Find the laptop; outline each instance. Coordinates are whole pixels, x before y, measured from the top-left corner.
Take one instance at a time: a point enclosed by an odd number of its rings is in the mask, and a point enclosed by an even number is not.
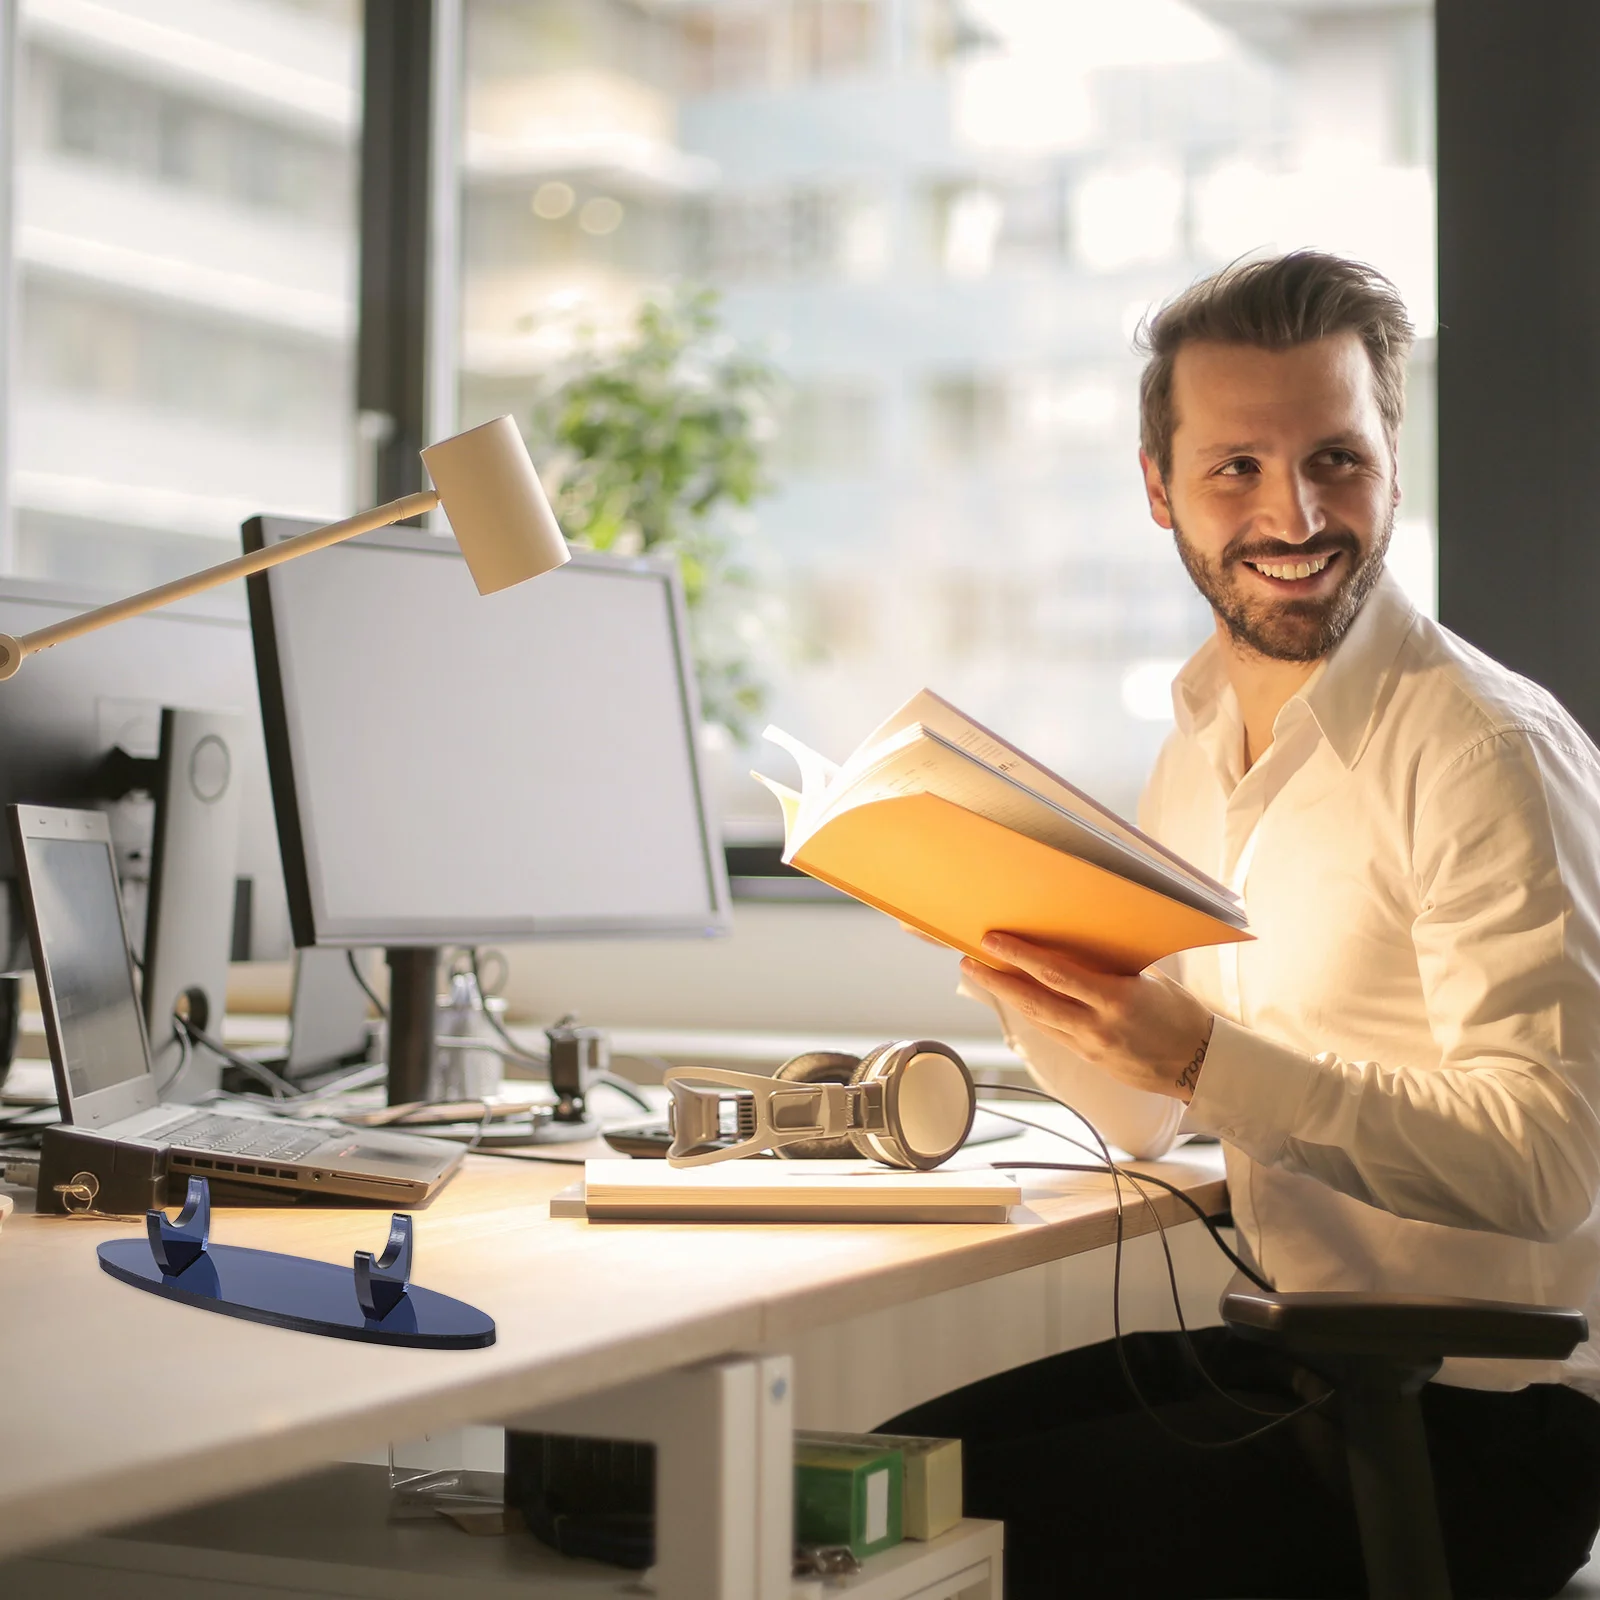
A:
[[[426,1200],[453,1172],[465,1155],[460,1145],[421,1136],[352,1129],[334,1121],[294,1121],[265,1113],[165,1102],[153,1070],[118,891],[108,818],[99,812],[14,804],[7,808],[62,1120],[122,1142],[166,1150],[169,1172],[290,1191],[413,1204]]]

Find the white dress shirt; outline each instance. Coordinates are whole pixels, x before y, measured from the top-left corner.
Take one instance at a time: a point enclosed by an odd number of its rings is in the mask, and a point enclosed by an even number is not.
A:
[[[1022,1020],[1007,1014],[1008,1032],[1044,1082],[1083,1106],[1111,1143],[1154,1156],[1182,1131],[1214,1133],[1223,1140],[1238,1234],[1264,1276],[1281,1290],[1344,1290],[1464,1296],[1583,1307],[1600,1332],[1600,753],[1554,699],[1416,612],[1392,578],[1383,576],[1342,644],[1277,715],[1271,748],[1245,773],[1243,720],[1214,639],[1193,656],[1174,684],[1176,727],[1160,755],[1140,811],[1146,831],[1244,896],[1255,942],[1184,952],[1174,972],[1218,1017],[1192,1105],[1119,1088]],[[1442,1380],[1485,1389],[1563,1380],[1600,1396],[1600,1347],[1592,1340],[1565,1363],[1448,1362]]]

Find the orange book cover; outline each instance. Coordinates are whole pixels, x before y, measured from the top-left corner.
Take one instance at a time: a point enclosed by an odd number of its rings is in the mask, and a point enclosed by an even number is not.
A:
[[[1103,970],[1133,974],[1162,957],[1186,948],[1250,940],[1249,932],[1026,837],[930,794],[868,802],[822,824],[791,859],[801,870],[992,966],[999,964],[979,947],[986,931],[1008,931],[1069,952]]]
[[[1180,949],[1250,940],[1242,902],[1043,768],[1028,763],[1029,783],[1007,771],[1028,760],[925,690],[839,769],[775,729],[767,732],[800,762],[804,786],[801,795],[758,774],[784,805],[788,861],[796,868],[977,959],[1000,965],[980,948],[987,931],[1008,931],[1065,951],[1102,970],[1131,974]]]

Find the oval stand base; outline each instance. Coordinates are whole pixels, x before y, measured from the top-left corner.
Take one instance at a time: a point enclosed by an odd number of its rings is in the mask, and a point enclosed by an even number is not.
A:
[[[466,1303],[412,1284],[386,1317],[368,1318],[359,1306],[352,1268],[279,1253],[211,1243],[182,1273],[163,1274],[144,1239],[120,1239],[101,1243],[96,1249],[102,1269],[125,1283],[179,1302],[222,1314],[312,1334],[398,1346],[443,1349],[481,1348],[495,1343],[495,1323],[487,1314]]]

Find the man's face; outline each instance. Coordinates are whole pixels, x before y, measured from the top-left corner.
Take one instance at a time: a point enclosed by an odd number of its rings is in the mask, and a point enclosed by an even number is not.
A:
[[[1381,571],[1399,497],[1392,450],[1378,409],[1370,362],[1357,334],[1344,333],[1278,352],[1231,344],[1196,342],[1181,347],[1174,361],[1173,392],[1176,419],[1170,472],[1164,482],[1154,462],[1141,455],[1153,517],[1172,532],[1189,574],[1235,642],[1255,655],[1278,661],[1312,662],[1329,652],[1344,636]]]

